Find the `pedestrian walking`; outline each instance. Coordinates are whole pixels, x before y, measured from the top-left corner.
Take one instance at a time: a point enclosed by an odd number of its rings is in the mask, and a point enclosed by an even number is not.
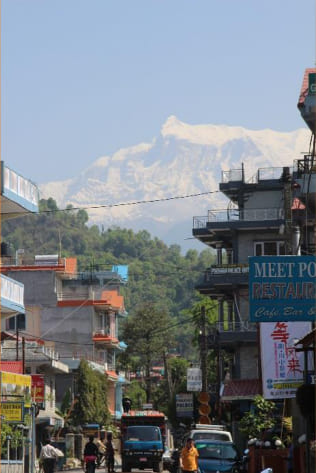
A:
[[[51,440],[47,439],[41,449],[39,460],[40,460],[40,463],[43,467],[44,473],[53,473],[55,470],[56,462],[59,456],[58,452],[57,451],[53,445],[51,445]]]
[[[198,470],[198,459],[199,455],[198,451],[194,445],[194,443],[192,438],[187,438],[185,447],[181,450],[180,459],[180,469],[181,467],[183,473],[190,473],[197,472]]]
[[[108,473],[114,473],[114,454],[115,452],[113,444],[113,437],[111,432],[110,431],[107,435],[106,449],[107,461],[107,465]]]
[[[86,469],[87,473],[94,473],[95,471],[96,464],[95,462],[97,458],[98,452],[98,448],[96,444],[94,442],[94,436],[89,436],[89,440],[86,444],[84,450],[84,460],[86,464]]]

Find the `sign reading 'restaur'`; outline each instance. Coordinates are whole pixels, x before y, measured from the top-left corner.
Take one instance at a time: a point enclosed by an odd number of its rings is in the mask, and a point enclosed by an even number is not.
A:
[[[305,321],[315,321],[316,311],[316,258],[312,256],[261,256],[261,257],[249,257],[249,296],[250,318],[250,322]]]

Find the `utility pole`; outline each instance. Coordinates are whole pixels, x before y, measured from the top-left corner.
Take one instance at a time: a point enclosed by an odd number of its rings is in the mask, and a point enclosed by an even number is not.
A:
[[[202,380],[202,392],[207,392],[208,390],[207,375],[207,346],[206,323],[206,315],[205,306],[201,306],[201,320],[200,353],[201,366]]]

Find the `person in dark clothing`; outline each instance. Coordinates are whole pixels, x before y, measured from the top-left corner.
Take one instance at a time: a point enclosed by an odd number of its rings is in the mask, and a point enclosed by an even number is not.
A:
[[[125,396],[125,398],[124,396],[122,400],[123,410],[126,414],[127,413],[131,410],[132,403],[131,399]]]
[[[98,453],[98,448],[96,444],[94,442],[94,436],[89,436],[89,440],[85,446],[84,451],[84,460],[86,464],[86,469],[88,473],[94,473],[95,471],[96,464],[95,463]]]
[[[107,465],[108,473],[114,473],[114,450],[112,433],[110,431],[107,435],[106,450],[107,461]]]

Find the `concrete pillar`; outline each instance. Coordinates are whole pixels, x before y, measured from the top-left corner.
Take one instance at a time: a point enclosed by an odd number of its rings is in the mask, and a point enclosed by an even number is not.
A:
[[[66,458],[74,458],[75,456],[75,437],[73,433],[67,433],[65,436],[66,454]]]

